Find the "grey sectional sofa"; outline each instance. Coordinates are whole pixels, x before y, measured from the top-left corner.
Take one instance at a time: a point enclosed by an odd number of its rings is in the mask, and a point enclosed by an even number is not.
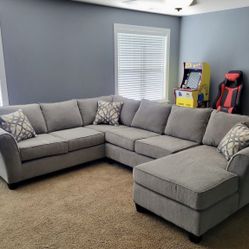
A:
[[[134,168],[133,172],[134,182],[133,197],[138,212],[148,210],[181,227],[190,233],[191,240],[197,242],[203,234],[249,202],[249,148],[244,149],[238,153],[228,162],[216,149],[220,141],[233,125],[242,121],[249,121],[249,117],[245,116],[228,114],[209,109],[190,109],[147,101],[130,100],[119,96],[107,96],[103,97],[75,100],[49,104],[34,104],[4,107],[0,108],[0,115],[20,109],[26,114],[38,135],[33,138],[17,143],[11,135],[0,129],[0,175],[7,183],[11,189],[24,180],[94,160],[106,157]],[[110,101],[123,101],[123,105],[120,118],[120,126],[98,125],[92,125],[97,109],[97,103],[99,99]]]

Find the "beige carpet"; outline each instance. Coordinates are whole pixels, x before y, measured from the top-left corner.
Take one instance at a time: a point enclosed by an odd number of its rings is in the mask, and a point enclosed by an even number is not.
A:
[[[189,242],[185,232],[173,225],[153,215],[137,213],[134,208],[132,198],[132,176],[131,171],[125,168],[105,163],[95,163],[63,173],[36,180],[13,191],[8,190],[6,185],[0,180],[0,249],[41,249],[46,248],[57,249],[72,249],[76,248],[87,249],[102,249],[106,248],[123,249],[133,248],[154,249],[181,249],[210,248],[237,249],[249,248],[249,208],[244,209],[208,233],[200,245],[195,245]]]

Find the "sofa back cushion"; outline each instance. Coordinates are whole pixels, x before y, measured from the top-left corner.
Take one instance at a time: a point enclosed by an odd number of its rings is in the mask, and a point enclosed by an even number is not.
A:
[[[137,112],[136,113],[132,122],[131,126],[134,127],[140,128],[160,134],[164,133],[163,132],[171,110],[171,105],[169,105],[165,103],[160,103],[147,100],[142,100]]]
[[[165,130],[165,134],[168,135],[192,141],[199,143],[201,143],[211,112],[211,109],[207,108],[194,108],[196,109],[181,107],[174,105],[172,108],[167,124]]]
[[[84,126],[92,124],[94,122],[98,107],[98,102],[99,100],[108,101],[112,101],[113,96],[103,96],[101,97],[91,98],[81,99],[77,100],[80,112],[83,122]]]
[[[236,114],[230,114],[226,113],[215,110],[212,113],[209,121],[207,127],[205,134],[203,138],[203,144],[217,147],[223,138],[234,125],[240,122],[249,122],[249,116],[240,115]]]
[[[41,108],[47,125],[48,132],[50,132],[65,129],[73,128],[82,126],[83,124],[79,109],[76,100],[71,100],[67,101],[54,103],[51,103],[41,104]]]
[[[140,101],[126,98],[121,96],[114,96],[113,99],[114,102],[122,102],[123,104],[120,116],[120,124],[126,125],[127,126],[131,126],[133,119],[140,105]]]
[[[5,106],[0,108],[0,115],[3,115],[11,113],[21,109],[26,116],[37,134],[42,134],[47,132],[47,129],[45,121],[39,104],[29,104],[25,105]]]

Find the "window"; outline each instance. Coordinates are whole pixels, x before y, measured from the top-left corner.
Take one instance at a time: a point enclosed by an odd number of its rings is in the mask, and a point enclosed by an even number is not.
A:
[[[126,97],[140,100],[144,98],[152,100],[159,100],[164,99],[168,100],[168,77],[169,55],[170,30],[157,28],[118,24],[114,24],[115,48],[115,93]]]
[[[5,71],[4,59],[3,50],[2,37],[1,32],[1,28],[0,31],[0,106],[4,105],[8,105],[9,104],[7,90],[6,78]]]

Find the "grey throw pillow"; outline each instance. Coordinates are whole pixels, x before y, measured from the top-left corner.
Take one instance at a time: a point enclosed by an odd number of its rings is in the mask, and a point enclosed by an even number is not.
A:
[[[171,105],[169,105],[165,103],[160,103],[148,100],[143,99],[138,110],[135,115],[131,125],[133,127],[139,128],[154,132],[160,134],[162,134],[169,116],[171,109]]]
[[[76,100],[68,100],[70,101],[66,101],[54,103],[47,103],[41,104],[41,109],[47,125],[48,132],[50,132],[67,129],[79,127],[81,127],[83,124],[82,118],[79,110],[78,105]]]
[[[102,124],[119,125],[119,120],[122,107],[123,103],[121,102],[114,102],[98,101],[98,109],[96,114],[95,119],[93,123],[94,125],[98,124]]]
[[[171,136],[183,139],[192,141],[201,144],[202,139],[205,132],[208,121],[211,113],[211,109],[207,108],[190,108],[182,107],[174,105],[172,108],[165,130],[165,134]]]
[[[243,115],[234,114],[226,113],[221,111],[213,110],[208,123],[202,142],[205,145],[213,146],[217,147],[223,138],[233,126],[239,123],[245,122],[249,123],[249,116]]]
[[[31,138],[35,136],[36,136],[36,134],[26,115],[21,111],[23,110],[18,110],[18,111],[8,114],[0,116],[0,124],[1,128],[13,135],[17,142]]]
[[[241,150],[246,147],[249,146],[249,129],[246,123],[238,123],[230,129],[230,130],[221,141],[217,148],[219,152],[223,154],[228,161],[232,158],[233,154],[234,155]]]
[[[121,96],[114,96],[113,99],[114,102],[122,102],[123,104],[120,116],[120,123],[126,126],[131,126],[132,122],[133,119],[140,105],[140,101],[126,98]]]

